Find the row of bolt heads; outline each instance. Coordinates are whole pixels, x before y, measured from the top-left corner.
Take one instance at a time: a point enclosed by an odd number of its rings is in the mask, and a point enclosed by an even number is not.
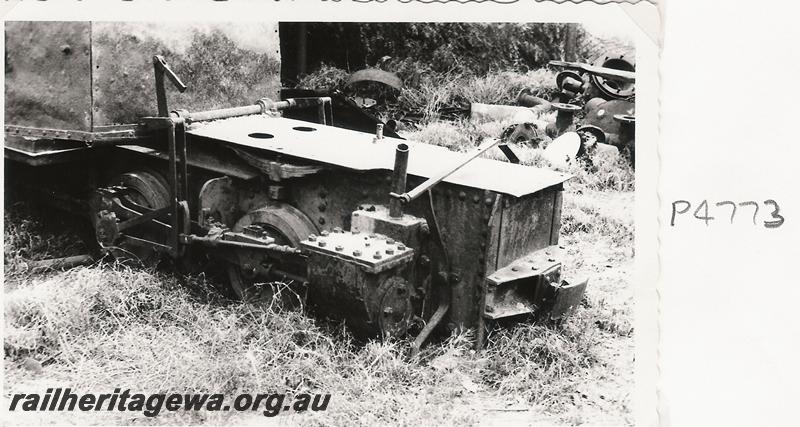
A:
[[[308,237],[309,242],[315,242],[316,240],[319,247],[326,247],[327,242],[323,240],[318,240],[316,235],[313,234]],[[368,239],[377,238],[377,234],[370,234],[369,236],[365,236],[364,239],[367,240],[364,245],[368,248],[371,244]],[[389,247],[384,250],[387,255],[392,255],[396,252],[394,248]],[[379,251],[377,251],[373,254],[373,258],[377,260],[382,258],[383,254]],[[405,245],[401,243],[397,243],[397,249],[400,253],[406,249]],[[358,257],[362,256],[362,251],[357,249],[352,252],[352,255]],[[338,244],[334,249],[340,252],[344,250],[344,246]],[[396,243],[393,239],[389,238],[385,241],[389,246]],[[322,231],[321,236],[325,236],[329,235],[329,231]],[[342,232],[337,226],[333,232]]]
[[[548,256],[547,261],[550,262],[554,262],[557,260],[549,255],[551,255],[549,251],[548,250],[545,254]],[[520,268],[524,268],[525,267],[521,267],[514,265],[516,266],[512,266],[511,271],[516,272],[520,270]],[[535,265],[531,267],[531,270],[535,270],[534,271],[538,269],[539,268]],[[561,245],[558,245],[559,249],[565,249],[565,247]],[[527,262],[531,263],[534,262],[530,260]]]

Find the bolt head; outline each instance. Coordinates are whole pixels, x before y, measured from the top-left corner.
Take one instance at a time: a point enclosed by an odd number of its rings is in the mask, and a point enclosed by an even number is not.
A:
[[[362,252],[359,250],[354,250],[353,253],[354,256],[358,256],[357,257],[362,255]]]
[[[337,245],[335,248],[336,251],[343,251],[344,247],[341,245]]]
[[[388,248],[385,250],[386,254],[390,255],[394,254],[394,249],[392,248]]]
[[[308,236],[308,240],[312,242],[316,241],[317,240],[317,236],[313,234],[312,234]]]
[[[325,230],[324,229],[321,233],[322,236],[328,236],[330,234],[329,231]]]
[[[387,239],[386,243],[390,245],[395,243],[395,240],[394,240],[390,238],[388,239]]]
[[[466,193],[462,191],[463,192],[459,192],[458,197],[461,200],[465,200],[466,198]]]
[[[328,244],[325,241],[321,240],[318,243],[318,244],[320,247],[324,247]]]
[[[380,259],[382,258],[382,254],[378,251],[377,250],[373,256],[374,259]]]
[[[514,266],[510,269],[515,272],[520,270],[517,268],[519,267]]]
[[[557,261],[553,258],[548,258],[548,262],[554,262]]]
[[[400,251],[404,251],[406,249],[405,245],[401,244],[399,244],[398,243],[397,248]]]

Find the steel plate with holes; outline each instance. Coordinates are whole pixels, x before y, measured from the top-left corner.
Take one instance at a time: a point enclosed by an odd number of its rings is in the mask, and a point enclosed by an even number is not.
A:
[[[277,117],[259,116],[243,117],[193,125],[187,133],[194,136],[209,138],[234,144],[307,159],[357,170],[392,170],[397,139],[387,138],[375,142],[372,134]],[[562,183],[572,176],[545,169],[482,158],[477,158],[445,179],[446,182],[481,189],[485,189],[519,197]],[[451,151],[446,148],[427,144],[405,141],[410,147],[408,174],[426,178],[436,175],[448,166],[457,164],[464,158],[464,154]],[[314,127],[315,131],[305,131],[294,129],[298,127]],[[260,133],[273,136],[259,138]]]
[[[379,234],[353,233],[346,231],[340,231],[318,236],[311,236],[300,244],[307,250],[331,256],[360,265],[367,271],[371,273],[379,273],[409,261],[413,257],[414,251],[402,243]]]

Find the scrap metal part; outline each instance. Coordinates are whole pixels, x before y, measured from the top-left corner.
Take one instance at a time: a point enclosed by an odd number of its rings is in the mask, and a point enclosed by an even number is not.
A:
[[[596,73],[590,74],[593,85],[605,96],[612,99],[628,99],[634,96],[635,92],[635,84],[634,80],[622,79],[616,76],[603,75]],[[595,65],[601,68],[619,70],[632,73],[635,72],[635,66],[633,62],[628,60],[624,55],[619,55],[615,56],[607,56],[597,59]]]
[[[384,84],[398,91],[402,89],[402,79],[394,73],[389,72],[378,69],[365,69],[354,72],[349,78],[347,82],[348,86],[363,82],[376,82]]]
[[[588,283],[588,279],[577,281],[571,284],[561,279],[562,266],[559,260],[563,258],[562,250],[557,246],[552,246],[519,259],[496,271],[487,278],[487,292],[484,316],[493,319],[531,313],[538,316],[545,316],[551,319],[559,319],[565,317],[581,302],[585,289]]]

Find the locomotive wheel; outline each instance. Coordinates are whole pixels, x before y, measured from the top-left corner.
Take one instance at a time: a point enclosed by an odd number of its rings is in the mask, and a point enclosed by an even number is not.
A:
[[[125,173],[116,177],[108,183],[112,186],[124,186],[129,190],[124,197],[125,200],[152,209],[159,209],[169,206],[169,192],[166,180],[157,172],[146,170],[140,170]],[[116,228],[117,219],[114,213],[104,210],[92,213],[94,220],[96,238],[99,246],[119,260],[137,262],[147,266],[155,266],[160,260],[159,254],[146,247],[138,246],[134,247],[127,244],[115,245],[115,241],[118,236]],[[164,243],[167,235],[161,230],[145,230],[131,235],[142,239],[159,243]]]
[[[260,226],[278,245],[286,245],[294,247],[299,247],[300,242],[312,234],[317,233],[317,229],[311,220],[299,210],[285,203],[274,203],[262,208],[251,211],[239,220],[233,228],[233,232],[240,232],[246,227],[254,225]],[[251,272],[253,267],[248,268],[247,252],[240,252],[237,257],[240,262],[232,263],[228,268],[228,275],[231,287],[235,295],[242,300],[262,299],[271,298],[274,294],[271,286],[255,286],[258,282]]]
[[[124,186],[133,191],[127,196],[127,200],[152,209],[159,209],[169,206],[169,193],[167,180],[158,173],[153,171],[135,171],[120,175],[113,180],[112,184]]]

